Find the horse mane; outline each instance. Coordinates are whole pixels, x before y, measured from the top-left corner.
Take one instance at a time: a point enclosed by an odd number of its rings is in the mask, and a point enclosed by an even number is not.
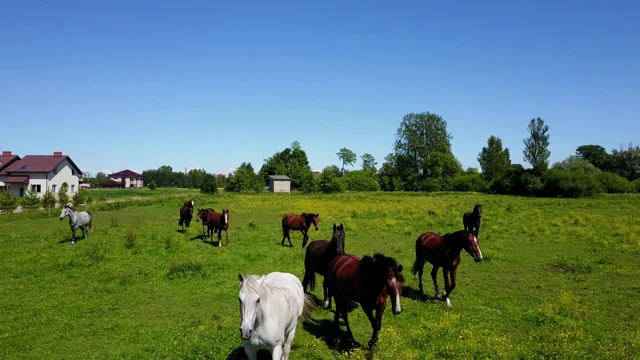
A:
[[[443,236],[442,246],[446,254],[447,254],[454,244],[457,244],[457,240],[465,237],[468,232],[469,231],[463,230],[458,230],[458,231],[447,233]],[[463,246],[460,246],[461,250]]]
[[[397,281],[401,282],[405,281],[404,277],[401,272],[402,270],[402,265],[395,260],[394,258],[386,256],[380,253],[376,253],[372,256],[364,256],[361,261],[359,270],[362,272],[374,274],[376,280],[382,279],[386,274],[386,270],[389,268],[393,269]]]

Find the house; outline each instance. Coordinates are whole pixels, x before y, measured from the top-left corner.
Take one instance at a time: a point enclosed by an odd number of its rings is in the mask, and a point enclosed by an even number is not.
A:
[[[82,172],[69,156],[61,154],[63,152],[54,152],[53,155],[28,155],[20,159],[19,157],[11,162],[7,167],[0,171],[0,177],[6,189],[10,190],[15,197],[23,197],[29,188],[36,193],[40,198],[48,191],[57,194],[63,183],[67,182],[68,186],[67,195],[74,196],[79,189],[79,183]],[[10,152],[4,151],[2,159],[6,157],[5,155],[10,156]]]
[[[124,170],[119,172],[111,174],[110,179],[104,182],[100,183],[100,187],[109,187],[132,188],[141,188],[144,186],[143,179],[143,175],[130,170]]]
[[[5,169],[14,162],[21,159],[20,157],[11,153],[11,151],[3,151],[0,157],[0,191],[4,191],[8,186],[5,182],[6,179],[10,177],[8,173],[6,173]]]
[[[290,184],[291,182],[289,177],[284,175],[269,175],[269,184],[268,188],[270,192],[290,192]]]

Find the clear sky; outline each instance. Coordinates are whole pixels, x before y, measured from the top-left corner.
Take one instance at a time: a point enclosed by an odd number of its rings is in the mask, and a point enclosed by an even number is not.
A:
[[[429,111],[445,118],[454,154],[464,167],[479,167],[477,156],[491,135],[497,136],[510,151],[511,161],[528,167],[522,156],[529,120],[540,116],[549,127],[551,164],[574,154],[578,145],[602,145],[607,151],[640,141],[640,1],[566,1],[526,0],[480,1],[158,1],[92,1],[0,0],[0,148],[21,156],[51,154],[58,150],[71,157],[81,170],[89,172],[131,170],[140,172],[169,164],[175,171],[198,168],[219,174],[249,161],[258,171],[265,159],[299,141],[314,171],[340,162],[336,154],[344,146],[359,155],[353,170],[361,168],[361,154],[372,153],[380,166],[393,150],[396,131],[404,115]]]

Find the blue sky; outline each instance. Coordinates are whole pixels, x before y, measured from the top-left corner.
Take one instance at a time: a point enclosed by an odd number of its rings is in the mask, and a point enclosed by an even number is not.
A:
[[[341,163],[336,154],[344,146],[357,154],[372,153],[380,166],[392,148],[403,115],[429,111],[445,118],[454,154],[464,167],[478,167],[477,156],[491,135],[497,136],[510,151],[511,161],[528,167],[522,156],[529,120],[540,116],[550,128],[551,163],[565,159],[581,145],[599,144],[609,151],[639,141],[640,127],[640,3],[636,1],[230,1],[0,1],[0,148],[21,156],[64,152],[84,171],[148,170],[169,164],[175,170],[202,168],[211,173],[221,173],[249,161],[257,171],[265,159],[299,141],[314,170]],[[352,170],[362,166],[360,158]]]

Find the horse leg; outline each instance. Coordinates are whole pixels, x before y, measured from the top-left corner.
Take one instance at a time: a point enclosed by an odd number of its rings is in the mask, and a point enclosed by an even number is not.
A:
[[[253,348],[249,342],[250,341],[244,341],[244,349],[247,356],[249,360],[257,360],[257,350]]]
[[[221,230],[219,229],[215,229],[214,232],[217,231],[218,237],[218,247],[222,246],[221,245]]]
[[[448,307],[452,307],[450,300],[450,295],[456,284],[455,281],[456,268],[451,269],[445,268],[443,268],[443,271],[445,283],[445,289],[444,300],[445,300]]]
[[[292,245],[290,237],[290,230],[288,229],[284,229],[283,227],[283,234],[284,232],[283,238],[281,244],[281,245],[285,245],[284,244],[285,239],[288,239],[290,245],[292,248]]]
[[[281,343],[279,342],[277,342],[274,346],[271,351],[272,355],[272,360],[280,360],[285,359],[287,358],[283,357],[283,347]]]
[[[307,234],[307,231],[303,230],[301,230],[301,231],[303,235],[303,240],[302,247],[304,248],[306,245],[309,238]]]
[[[71,241],[72,245],[75,244],[76,232],[76,228],[73,226],[71,226],[72,235],[72,239]]]
[[[435,296],[437,299],[441,299],[441,295],[437,282],[437,277],[438,267],[434,265],[431,272],[431,276],[434,284],[435,294]]]
[[[323,281],[324,304],[325,308],[326,308],[330,310],[331,308],[331,297],[329,293],[328,281],[327,280],[325,275],[325,279]]]
[[[228,229],[225,229],[226,241],[225,245],[228,245],[229,243],[229,238]]]
[[[293,328],[287,335],[286,333],[286,338],[283,349],[282,358],[283,360],[287,360],[289,357],[290,352],[291,348],[291,345],[296,333],[297,325],[293,327]],[[275,357],[275,352],[273,355],[273,359],[280,359]]]
[[[372,329],[372,335],[368,345],[371,350],[377,341],[381,323],[378,318],[380,314],[380,310],[376,311],[376,316],[374,317],[373,313],[373,309],[366,307],[362,307],[365,313],[370,322]]]

